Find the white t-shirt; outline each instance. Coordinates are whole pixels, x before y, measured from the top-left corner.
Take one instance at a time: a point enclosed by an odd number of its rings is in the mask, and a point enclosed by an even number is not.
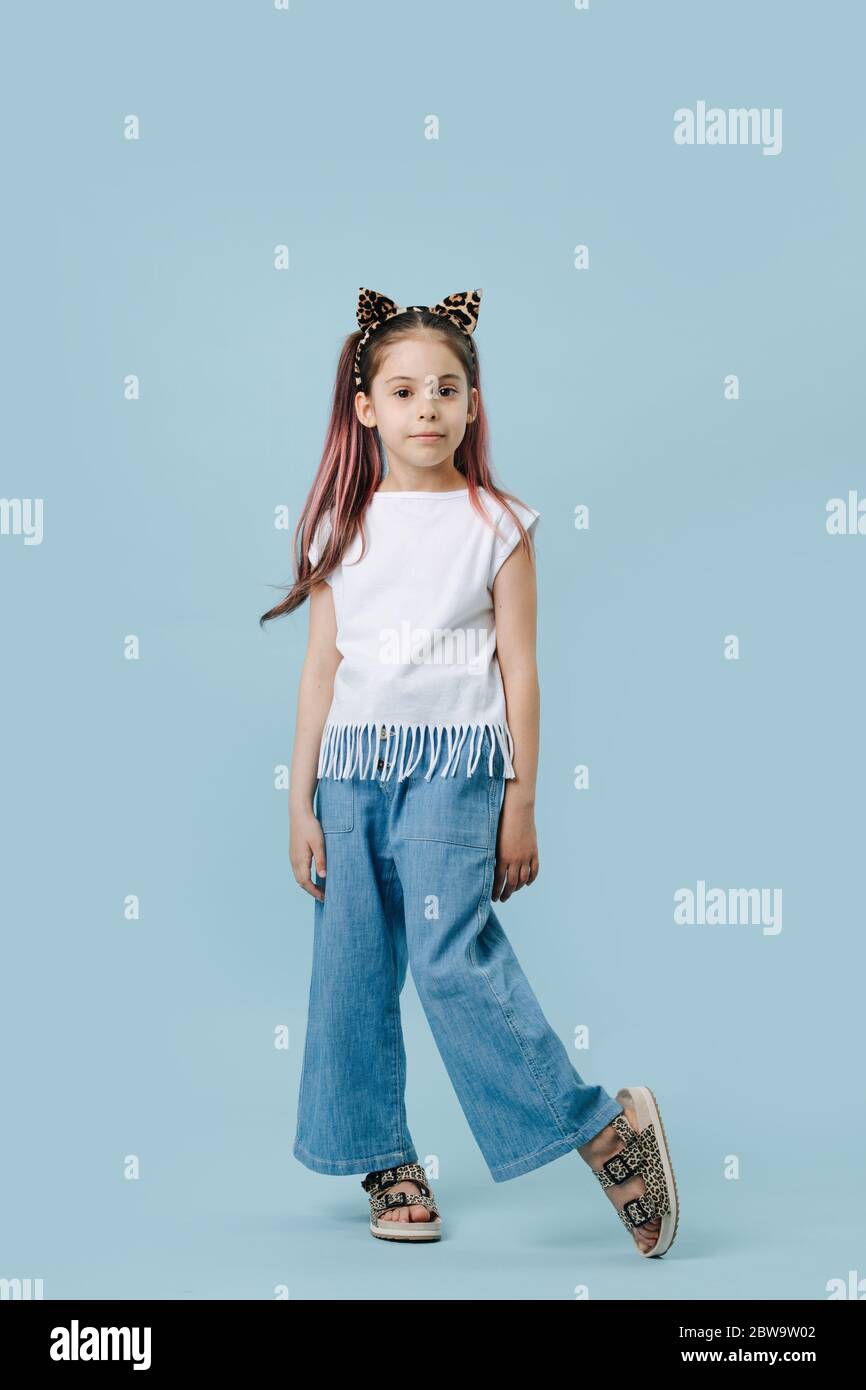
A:
[[[327,577],[332,589],[337,625],[336,645],[343,656],[335,675],[333,697],[322,736],[317,776],[375,775],[381,739],[389,777],[395,765],[399,781],[418,764],[429,730],[427,780],[437,769],[443,777],[457,768],[465,738],[471,741],[465,770],[471,775],[481,753],[484,730],[491,732],[489,770],[492,774],[494,739],[503,753],[505,778],[514,778],[512,736],[507,724],[504,688],[497,656],[492,587],[497,572],[520,541],[520,533],[504,506],[483,488],[477,495],[499,531],[498,536],[470,504],[468,488],[444,492],[375,492],[362,520],[368,544],[362,560],[363,538],[356,533],[340,566]],[[326,513],[308,550],[309,560],[315,565],[331,528]],[[531,535],[540,512],[512,501],[512,505]]]

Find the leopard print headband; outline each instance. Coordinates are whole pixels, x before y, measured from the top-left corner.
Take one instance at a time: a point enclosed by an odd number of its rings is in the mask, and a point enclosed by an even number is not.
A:
[[[474,355],[475,349],[471,338],[477,323],[482,290],[452,294],[432,306],[415,305],[404,307],[380,293],[362,287],[359,292],[356,316],[359,327],[364,330],[355,350],[354,365],[355,384],[357,389],[363,389],[359,366],[361,351],[373,332],[391,317],[414,309],[424,309],[430,312],[440,314],[451,321],[467,335]]]

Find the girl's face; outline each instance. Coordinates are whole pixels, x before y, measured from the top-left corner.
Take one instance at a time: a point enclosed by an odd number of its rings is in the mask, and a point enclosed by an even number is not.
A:
[[[428,469],[453,461],[453,456],[464,436],[467,424],[477,410],[478,393],[476,387],[469,391],[461,362],[439,333],[414,334],[397,340],[383,355],[369,396],[359,391],[355,397],[356,412],[364,425],[378,428],[390,462],[394,458],[413,467]]]

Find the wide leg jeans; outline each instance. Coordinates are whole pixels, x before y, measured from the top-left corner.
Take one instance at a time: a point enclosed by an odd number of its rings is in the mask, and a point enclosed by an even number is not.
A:
[[[322,777],[317,784],[318,815],[326,844],[325,901],[315,900],[312,972],[293,1156],[320,1174],[348,1175],[420,1160],[407,1124],[405,1101],[406,1061],[399,1000],[408,968],[457,1098],[494,1181],[506,1181],[549,1162],[587,1142],[624,1110],[601,1086],[584,1082],[542,1011],[491,903],[498,824],[505,786],[502,752],[496,747],[490,776],[488,743],[470,776],[466,775],[466,752],[449,775],[424,777],[425,758],[401,781],[374,762],[368,776]]]

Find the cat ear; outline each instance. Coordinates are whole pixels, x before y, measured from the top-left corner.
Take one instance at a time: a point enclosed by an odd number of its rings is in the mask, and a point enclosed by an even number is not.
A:
[[[447,296],[431,307],[432,312],[438,313],[448,318],[470,336],[477,325],[482,289],[477,289],[470,292],[461,292]]]
[[[388,317],[400,311],[400,306],[390,298],[376,291],[361,287],[359,291],[356,313],[356,317],[359,327],[363,329],[367,328],[371,323],[384,321]]]

